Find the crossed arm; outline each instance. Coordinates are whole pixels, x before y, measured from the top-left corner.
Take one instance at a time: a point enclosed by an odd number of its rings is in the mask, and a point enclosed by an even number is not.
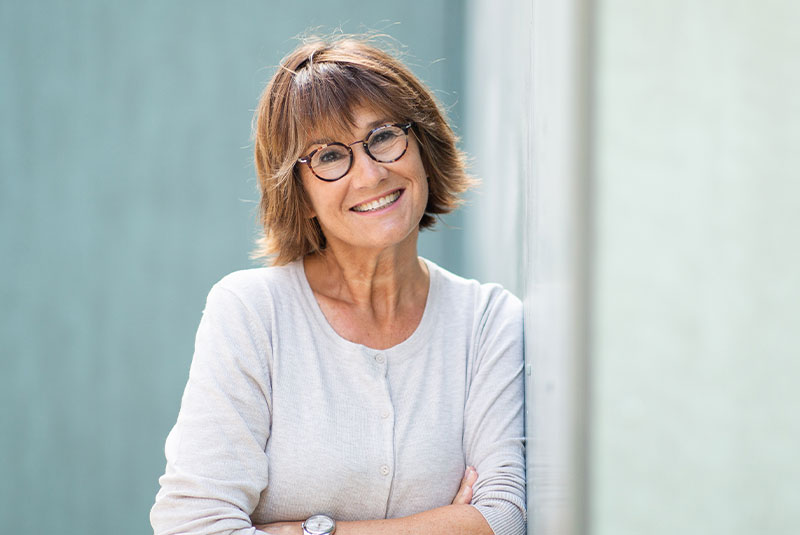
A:
[[[345,522],[337,522],[336,535],[417,535],[421,533],[432,535],[493,535],[489,525],[477,509],[469,506],[473,493],[472,487],[477,480],[478,475],[473,467],[468,467],[463,478],[459,489],[451,505],[437,508],[402,518]],[[268,535],[302,535],[302,521],[282,522],[254,526]]]
[[[249,309],[223,288],[210,296],[198,334],[195,355],[179,418],[165,445],[168,463],[151,516],[156,534],[257,533],[272,535],[300,535],[302,518],[289,522],[253,525],[251,516],[268,484],[268,457],[263,450],[271,431],[271,382],[267,378],[269,343],[259,331]],[[520,448],[522,400],[521,352],[513,324],[509,329],[482,329],[492,336],[480,336],[480,347],[487,347],[473,376],[464,415],[473,425],[465,426],[463,439],[467,462],[474,464],[483,476],[478,482],[476,473],[465,474],[461,487],[450,505],[394,519],[338,522],[337,531],[340,535],[376,534],[401,535],[405,533],[491,535],[493,526],[498,533],[521,533],[524,528],[523,480],[524,462]]]

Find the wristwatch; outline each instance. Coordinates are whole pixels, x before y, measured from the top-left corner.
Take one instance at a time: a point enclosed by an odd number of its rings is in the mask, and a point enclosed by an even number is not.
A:
[[[333,518],[324,514],[315,514],[307,519],[302,525],[304,535],[334,535],[336,528],[336,524]]]

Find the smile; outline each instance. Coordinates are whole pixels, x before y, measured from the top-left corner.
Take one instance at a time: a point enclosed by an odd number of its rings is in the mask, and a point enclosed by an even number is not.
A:
[[[350,210],[357,212],[370,212],[379,210],[393,204],[401,195],[403,191],[401,188],[375,200],[354,206]]]

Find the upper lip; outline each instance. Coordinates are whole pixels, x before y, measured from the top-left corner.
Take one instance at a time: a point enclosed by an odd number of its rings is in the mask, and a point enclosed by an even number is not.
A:
[[[367,204],[399,191],[403,191],[403,188],[398,187],[373,197],[369,199],[364,200],[351,206],[351,209],[361,205]]]

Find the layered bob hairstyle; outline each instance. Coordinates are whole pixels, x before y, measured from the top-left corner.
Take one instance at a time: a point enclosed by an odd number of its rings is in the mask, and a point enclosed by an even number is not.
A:
[[[284,59],[261,95],[254,119],[255,164],[261,197],[258,214],[264,233],[252,256],[270,260],[275,265],[282,265],[324,249],[326,241],[317,219],[310,216],[310,205],[302,184],[297,162],[314,134],[323,133],[336,137],[352,130],[355,125],[354,112],[360,108],[368,108],[399,122],[415,122],[412,131],[419,143],[421,158],[428,178],[429,198],[419,225],[421,229],[433,227],[436,215],[450,212],[460,204],[460,196],[473,182],[466,173],[464,155],[456,146],[457,139],[431,92],[397,59],[375,45],[373,38],[342,36],[334,39],[309,38]]]

